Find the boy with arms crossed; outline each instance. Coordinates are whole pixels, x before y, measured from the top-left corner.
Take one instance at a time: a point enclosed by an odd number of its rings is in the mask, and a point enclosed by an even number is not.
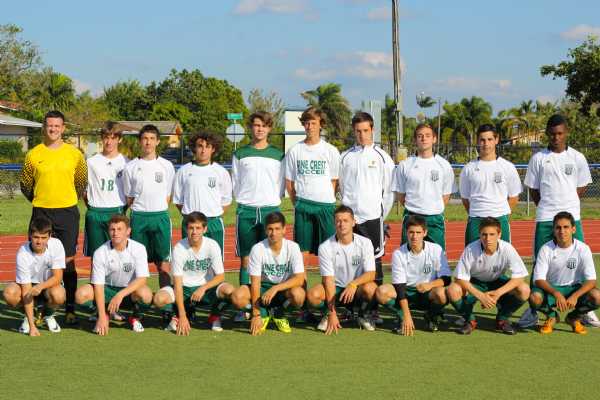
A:
[[[587,330],[581,323],[581,319],[585,314],[598,308],[600,304],[600,291],[596,286],[596,273],[592,254],[589,246],[573,237],[576,231],[575,219],[569,212],[560,212],[554,218],[554,240],[547,242],[540,250],[537,256],[533,279],[534,284],[530,298],[530,305],[535,311],[539,310],[547,314],[548,318],[538,331],[543,334],[550,334],[559,317],[558,312],[572,310],[567,316],[566,320],[576,334],[586,334]]]
[[[159,290],[154,296],[154,305],[158,308],[162,308],[166,305],[176,303],[177,316],[172,317],[167,329],[180,335],[189,335],[190,329],[190,320],[189,315],[193,318],[195,311],[195,305],[200,304],[212,306],[208,321],[213,331],[222,331],[220,316],[221,311],[229,301],[234,288],[228,283],[224,282],[224,269],[221,249],[216,241],[204,235],[208,227],[208,218],[202,213],[193,211],[186,216],[187,237],[179,241],[173,249],[172,266],[172,271],[174,286],[167,286]]]
[[[250,253],[248,269],[251,281],[251,285],[242,285],[232,294],[232,302],[236,307],[241,309],[246,308],[249,303],[252,308],[252,317],[250,327],[250,333],[255,336],[265,332],[272,316],[278,330],[284,333],[291,333],[289,322],[284,316],[285,309],[298,308],[303,305],[305,298],[305,292],[302,287],[304,280],[304,267],[302,254],[297,243],[284,238],[285,232],[285,217],[279,212],[274,212],[266,216],[265,222],[267,238],[253,246]]]
[[[65,252],[62,244],[58,239],[51,237],[52,223],[44,217],[36,217],[30,223],[30,241],[22,245],[17,252],[16,263],[16,282],[6,286],[3,291],[4,298],[9,306],[17,308],[23,306],[25,317],[18,331],[31,336],[41,336],[35,324],[34,307],[37,300],[45,302],[44,313],[44,320],[49,330],[54,333],[62,331],[55,319],[54,310],[65,302],[65,290],[61,285],[62,277],[65,266]]]
[[[379,286],[376,292],[376,297],[379,303],[388,306],[394,314],[398,315],[398,323],[394,329],[396,333],[406,336],[412,336],[415,329],[410,310],[411,308],[425,310],[425,319],[428,329],[433,332],[437,331],[442,312],[447,300],[444,287],[449,285],[451,281],[451,273],[445,253],[438,244],[424,241],[427,231],[425,218],[415,215],[408,218],[407,223],[407,231],[408,241],[393,253],[392,260],[392,283]]]

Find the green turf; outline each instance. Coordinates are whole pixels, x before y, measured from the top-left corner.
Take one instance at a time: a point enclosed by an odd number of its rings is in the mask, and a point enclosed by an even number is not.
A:
[[[531,330],[511,337],[493,332],[493,314],[476,309],[480,327],[469,337],[459,335],[446,327],[434,334],[418,330],[413,338],[405,338],[390,333],[392,317],[384,314],[385,325],[371,334],[352,326],[345,326],[337,336],[327,337],[310,326],[295,325],[292,334],[286,335],[271,329],[258,338],[247,334],[247,324],[234,324],[228,320],[224,321],[225,332],[214,334],[200,322],[188,337],[179,337],[158,329],[159,319],[154,313],[145,319],[146,332],[138,335],[123,327],[112,326],[108,337],[99,337],[91,333],[92,324],[85,321],[79,329],[63,328],[63,332],[55,335],[43,329],[41,338],[30,338],[14,332],[22,315],[0,303],[0,358],[2,362],[2,399],[42,397],[49,399],[81,398],[198,399],[384,399],[424,398],[455,399],[485,398],[490,399],[525,398],[592,398],[600,366],[600,329],[589,329],[588,336],[576,336],[561,322],[553,335],[543,337]],[[229,281],[237,282],[237,274],[226,274]],[[310,273],[311,284],[318,280],[318,275]],[[422,320],[417,317],[417,328],[423,328]]]
[[[26,231],[31,213],[31,205],[22,195],[17,194],[14,199],[1,199],[2,206],[0,209],[0,235],[22,234]],[[467,215],[462,205],[453,200],[452,203],[447,206],[445,214],[448,221],[466,221]],[[597,201],[584,201],[582,204],[582,218],[587,219],[600,219],[600,203]],[[530,212],[528,216],[526,203],[519,203],[512,216],[512,220],[526,220],[534,219],[535,215],[535,206],[530,202]],[[293,208],[289,199],[285,198],[282,203],[282,209],[289,223],[293,223]],[[227,209],[224,218],[224,222],[226,226],[235,225],[235,203]],[[181,224],[181,217],[179,212],[174,205],[171,204],[169,209],[174,228],[180,228]],[[401,221],[403,208],[398,206],[394,206],[388,217],[388,221]],[[85,207],[81,201],[79,207],[82,218],[80,220],[80,226],[83,230],[83,226],[85,211]]]

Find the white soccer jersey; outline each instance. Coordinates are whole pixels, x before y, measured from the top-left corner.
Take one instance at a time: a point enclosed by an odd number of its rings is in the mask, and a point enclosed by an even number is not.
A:
[[[88,184],[86,189],[88,204],[93,207],[106,208],[123,207],[126,203],[126,199],[123,182],[123,171],[129,160],[124,155],[120,154],[113,158],[108,158],[99,153],[87,159],[88,173]]]
[[[592,253],[588,245],[574,238],[573,244],[567,248],[561,248],[553,241],[547,242],[540,250],[536,258],[536,262],[534,270],[534,282],[537,280],[545,280],[552,285],[563,286],[568,285],[581,284],[589,280],[596,280],[596,273]]]
[[[232,170],[233,192],[237,203],[254,207],[279,206],[285,191],[284,166],[283,161],[284,155],[280,150],[271,145],[264,149],[257,149],[249,145],[238,149],[233,155],[232,164]]]
[[[224,211],[223,207],[231,204],[232,200],[232,187],[231,178],[227,170],[217,163],[213,163],[203,166],[190,162],[180,168],[176,174],[173,187],[173,204],[183,205],[182,212],[185,215],[195,211],[201,212],[208,217],[217,217],[222,215]]]
[[[287,281],[295,274],[304,273],[303,257],[298,244],[290,240],[284,239],[279,255],[274,255],[269,245],[268,238],[252,246],[249,258],[248,271],[250,276],[261,276],[261,282],[277,284]]]
[[[353,240],[349,245],[344,245],[338,242],[335,234],[319,246],[318,252],[320,271],[321,276],[335,276],[335,286],[344,288],[353,280],[357,278],[366,272],[375,271],[375,260],[373,247],[372,243],[369,239],[357,234],[353,234]]]
[[[377,219],[381,217],[386,218],[393,204],[393,194],[391,190],[392,177],[394,169],[394,163],[388,154],[376,145],[362,146],[356,145],[342,153],[341,160],[339,185],[343,204],[351,208],[354,212],[356,222],[360,224],[366,221]]]
[[[52,269],[65,269],[65,253],[64,248],[60,240],[51,237],[48,242],[46,250],[41,254],[34,253],[30,246],[30,242],[23,244],[19,249],[16,256],[16,284],[36,284],[44,282],[52,277]]]
[[[437,154],[429,158],[423,158],[416,156],[412,156],[399,163],[396,169],[393,184],[393,191],[401,194],[405,194],[405,207],[409,212],[425,215],[435,215],[443,213],[445,208],[443,196],[451,194],[455,191],[455,184],[454,173],[450,164],[442,157]]]
[[[296,196],[302,199],[323,203],[335,203],[336,199],[331,181],[339,178],[340,154],[338,150],[332,145],[321,139],[316,145],[308,145],[303,141],[298,143],[291,148],[285,156],[286,168],[286,179],[293,181],[295,186]]]
[[[164,211],[168,209],[168,204],[167,199],[171,194],[175,172],[174,168],[172,163],[161,157],[153,160],[145,160],[137,158],[129,162],[125,167],[124,182],[125,196],[135,198],[131,207],[133,211],[149,212]]]
[[[528,188],[539,190],[540,194],[540,200],[536,212],[536,221],[552,221],[555,215],[561,211],[569,211],[576,220],[580,220],[580,200],[576,190],[580,187],[584,187],[592,182],[589,166],[584,155],[569,146],[565,151],[558,153],[545,149],[533,155],[529,162],[524,182]]]
[[[217,275],[224,273],[224,267],[220,247],[216,241],[207,237],[203,237],[200,249],[197,253],[191,248],[187,239],[180,240],[175,246],[172,253],[172,276],[183,276],[183,286],[189,287],[206,285],[205,284]]]
[[[93,259],[93,265],[91,275],[91,284],[107,285],[122,288],[126,287],[137,278],[145,277],[149,277],[149,272],[146,248],[142,244],[129,238],[126,247],[123,251],[118,251],[114,249],[110,240],[105,243],[94,252]]]
[[[429,283],[444,276],[450,277],[452,274],[445,254],[442,248],[437,244],[425,241],[423,250],[418,254],[414,254],[408,247],[406,243],[394,251],[392,258],[392,284],[404,284],[413,287],[420,283]]]
[[[508,197],[517,197],[521,192],[521,182],[517,171],[515,165],[499,156],[497,159],[489,161],[475,160],[468,163],[462,170],[460,176],[460,192],[461,198],[469,200],[469,216],[474,217],[498,217],[512,213],[508,202]]]
[[[509,243],[499,239],[497,251],[492,255],[485,254],[481,241],[475,241],[468,245],[463,252],[454,272],[454,276],[458,279],[469,281],[472,277],[484,282],[489,282],[497,280],[500,276],[505,275],[510,271],[511,278],[522,278],[527,276],[528,272],[521,258],[513,246]]]

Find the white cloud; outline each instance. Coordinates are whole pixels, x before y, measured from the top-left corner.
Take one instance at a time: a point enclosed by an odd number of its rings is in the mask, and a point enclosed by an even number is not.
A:
[[[582,40],[586,39],[589,35],[600,37],[600,27],[596,27],[585,24],[580,24],[568,30],[563,32],[560,34],[563,39],[570,40]]]
[[[102,90],[98,89],[98,88],[91,84],[77,79],[73,79],[73,84],[76,94],[79,95],[87,91],[89,91],[92,96],[95,97],[99,96],[102,92]]]
[[[310,70],[305,68],[301,68],[294,71],[294,76],[300,79],[310,81],[317,81],[330,79],[334,78],[338,73],[333,69]]]
[[[512,82],[507,79],[484,79],[478,78],[457,76],[459,77],[450,77],[443,80],[439,80],[435,82],[435,86],[439,89],[454,90],[479,91],[483,91],[494,94],[502,93],[507,94],[512,90]]]
[[[268,12],[278,14],[291,14],[304,13],[310,10],[310,5],[308,0],[240,0],[233,10],[234,14],[244,15],[253,14],[260,12]]]
[[[377,21],[387,21],[392,19],[392,8],[388,6],[383,6],[381,7],[375,8],[371,10],[367,13],[367,18],[368,20]]]

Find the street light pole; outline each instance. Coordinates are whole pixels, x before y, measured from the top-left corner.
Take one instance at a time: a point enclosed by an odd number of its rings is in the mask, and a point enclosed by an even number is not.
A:
[[[399,40],[399,0],[392,0],[392,26],[393,62],[394,88],[394,99],[395,103],[396,125],[397,151],[396,157],[397,161],[405,159],[407,155],[407,151],[403,144],[403,127],[402,104],[401,71]]]

